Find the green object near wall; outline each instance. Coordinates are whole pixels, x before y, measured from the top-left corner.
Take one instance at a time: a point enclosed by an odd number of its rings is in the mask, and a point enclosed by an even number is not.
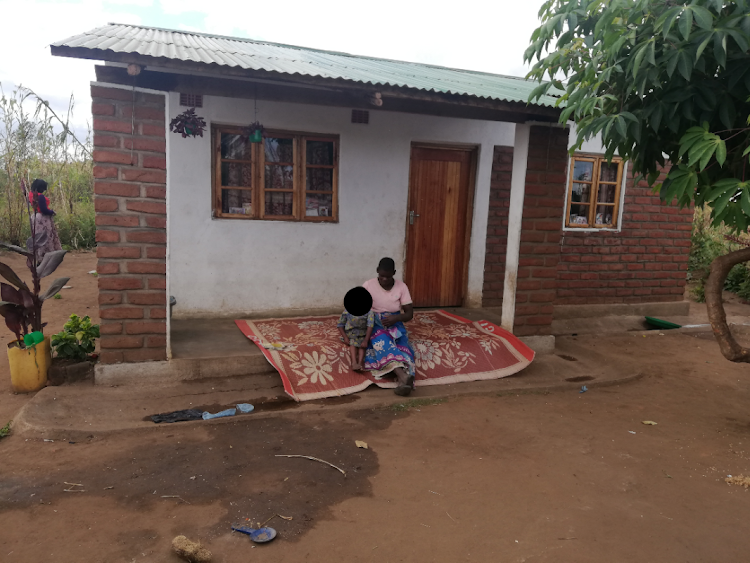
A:
[[[646,316],[645,318],[647,323],[652,326],[656,328],[668,330],[671,329],[678,329],[682,326],[671,322],[656,318]]]

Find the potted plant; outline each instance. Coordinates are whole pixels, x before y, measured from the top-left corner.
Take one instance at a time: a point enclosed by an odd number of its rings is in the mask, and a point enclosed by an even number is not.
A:
[[[64,326],[62,331],[52,336],[51,341],[51,346],[55,354],[49,373],[49,385],[58,385],[90,378],[93,373],[93,353],[95,349],[95,339],[100,336],[99,325],[92,323],[89,316],[80,317],[74,313]]]
[[[1,247],[26,257],[26,263],[31,273],[32,283],[31,289],[8,265],[0,262],[0,274],[8,283],[0,282],[0,314],[4,317],[6,326],[17,336],[8,346],[12,388],[16,392],[30,392],[39,390],[46,385],[48,369],[51,361],[50,342],[49,337],[44,337],[41,312],[44,301],[58,293],[70,278],[56,278],[45,292],[41,292],[41,279],[52,274],[62,262],[67,251],[63,250],[49,252],[39,261],[37,249],[43,246],[47,239],[46,231],[36,232],[25,184],[22,181],[22,189],[26,198],[31,234],[25,248],[0,241]]]
[[[255,121],[245,128],[245,134],[248,138],[251,143],[258,143],[262,142],[263,136],[263,127],[261,123],[257,121]]]
[[[194,137],[198,136],[203,137],[203,133],[206,127],[206,121],[195,113],[195,108],[191,108],[176,116],[170,123],[170,131],[180,134],[184,138],[190,136]]]

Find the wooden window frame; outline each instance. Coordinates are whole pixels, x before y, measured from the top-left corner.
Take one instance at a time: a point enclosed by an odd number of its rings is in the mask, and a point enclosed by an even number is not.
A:
[[[566,196],[567,202],[565,216],[565,228],[572,229],[595,229],[614,230],[618,228],[621,199],[621,192],[624,169],[624,160],[614,156],[610,162],[618,165],[617,177],[615,182],[602,182],[600,178],[602,163],[609,163],[604,156],[581,153],[576,153],[570,160],[570,166]],[[591,185],[587,223],[571,223],[570,212],[573,204],[572,195],[574,183],[582,183]],[[573,178],[576,161],[593,163],[591,181],[581,181]],[[612,204],[598,202],[599,189],[601,184],[608,185],[615,185],[615,196]],[[596,223],[596,208],[600,205],[605,205],[612,208],[612,222],[607,224]]]
[[[310,223],[338,223],[338,183],[339,161],[339,136],[276,130],[264,131],[264,139],[268,137],[291,138],[293,142],[293,160],[292,215],[272,216],[266,214],[265,193],[285,191],[281,190],[266,189],[265,184],[265,142],[251,144],[251,166],[252,184],[249,188],[221,185],[221,162],[234,160],[221,159],[221,133],[242,134],[243,127],[224,125],[211,125],[213,218],[228,219],[305,222]],[[305,144],[309,141],[333,142],[333,165],[313,165],[317,168],[329,168],[333,170],[331,191],[308,191],[306,187],[307,161]],[[244,189],[252,192],[252,212],[248,214],[232,214],[222,212],[222,189]],[[306,197],[308,193],[332,195],[332,202],[329,216],[306,216]]]

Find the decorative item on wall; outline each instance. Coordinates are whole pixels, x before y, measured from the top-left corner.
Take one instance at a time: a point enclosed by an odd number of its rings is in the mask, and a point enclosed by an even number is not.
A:
[[[183,138],[190,136],[194,137],[199,136],[203,137],[203,133],[206,127],[206,121],[195,113],[195,108],[190,108],[181,113],[170,122],[170,131],[181,134]]]
[[[263,127],[261,123],[257,121],[255,121],[245,128],[244,133],[248,138],[251,143],[258,143],[262,142],[263,134]]]

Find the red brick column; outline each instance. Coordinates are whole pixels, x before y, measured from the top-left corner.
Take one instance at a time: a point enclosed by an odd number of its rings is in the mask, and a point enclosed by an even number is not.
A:
[[[135,362],[166,359],[166,169],[165,96],[136,92],[115,88],[92,86],[92,104],[94,139],[94,182],[101,332],[101,363]]]
[[[482,302],[482,307],[501,307],[504,285],[508,225],[513,155],[513,147],[497,146],[494,149],[490,190],[483,291]]]
[[[517,335],[543,335],[550,334],[554,305],[556,299],[557,269],[560,258],[560,240],[566,185],[568,129],[557,127],[531,126],[530,133],[517,283],[515,319],[513,332]]]

